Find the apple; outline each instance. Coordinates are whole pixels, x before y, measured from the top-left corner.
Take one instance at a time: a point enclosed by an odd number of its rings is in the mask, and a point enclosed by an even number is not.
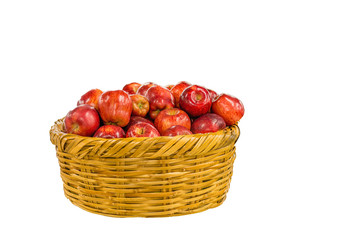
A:
[[[129,128],[126,133],[126,137],[156,137],[160,136],[160,134],[157,129],[153,126],[147,123],[142,122],[138,122],[129,127]]]
[[[178,109],[180,107],[179,103],[180,97],[182,93],[187,87],[191,86],[191,84],[187,82],[183,81],[182,81],[177,84],[171,89],[171,93],[173,94],[175,101],[175,105]]]
[[[129,127],[134,124],[140,122],[148,123],[149,124],[154,126],[155,127],[154,123],[151,121],[143,117],[137,116],[131,116],[130,120],[127,126],[128,127]]]
[[[123,138],[125,137],[125,133],[123,129],[121,127],[113,125],[104,125],[97,129],[98,130],[94,133],[93,137],[104,138],[110,139],[111,138]]]
[[[81,105],[72,110],[70,111],[69,111],[64,120],[64,128],[65,132],[73,134],[75,134],[83,136],[92,136],[97,129],[99,128],[100,124],[100,118],[98,113],[94,107],[89,105]]]
[[[212,102],[211,103],[210,95],[207,89],[203,87],[197,85],[193,85],[188,87],[181,93],[179,103],[180,104],[180,108],[187,112],[191,117],[197,117],[206,113],[210,110]]]
[[[206,113],[195,120],[192,125],[191,130],[194,134],[201,133],[216,132],[226,127],[226,123],[222,117],[214,113]]]
[[[161,110],[174,107],[174,98],[170,91],[162,86],[157,85],[148,89],[146,96],[149,101],[150,108],[149,113],[151,119],[155,119],[158,114],[159,114]]]
[[[129,94],[135,94],[140,86],[141,86],[141,84],[136,82],[132,82],[132,83],[127,84],[123,87],[123,91],[127,92]]]
[[[152,82],[148,82],[146,83],[145,83],[139,87],[136,93],[137,94],[139,94],[143,96],[146,96],[146,94],[149,88],[154,87],[152,86],[156,86],[157,85]]]
[[[152,125],[154,127],[155,127],[154,123],[152,121],[142,117],[138,116],[131,116],[130,121],[126,127],[125,128],[126,131],[133,125],[136,123],[142,122],[145,123]]]
[[[190,135],[193,133],[190,130],[183,126],[179,125],[176,125],[172,126],[163,132],[162,136],[169,136],[186,135]]]
[[[207,89],[210,95],[211,100],[214,101],[215,99],[218,95],[216,92],[210,89]]]
[[[225,121],[227,125],[231,125],[235,124],[243,117],[244,113],[244,106],[242,102],[237,98],[227,94],[220,94],[214,101],[212,105],[212,112],[213,112],[221,116]]]
[[[191,126],[191,121],[188,115],[184,111],[177,108],[169,108],[171,109],[166,109],[161,111],[156,118],[154,122],[155,127],[157,128],[160,133],[160,134],[164,134],[165,130],[166,130],[172,126],[176,125],[180,125],[183,126],[189,130],[190,130]]]
[[[99,98],[98,106],[100,115],[105,124],[109,124],[116,125],[123,127],[127,125],[130,120],[131,115],[132,111],[132,102],[129,96],[125,91],[121,90],[117,90],[113,91],[108,91],[103,93]]]
[[[96,109],[98,110],[98,101],[99,97],[103,92],[101,90],[97,89],[92,89],[81,96],[80,100],[77,102],[77,106],[84,104],[87,104],[92,106]]]
[[[171,85],[167,85],[164,87],[170,90],[175,86],[173,85],[169,84]]]
[[[147,99],[143,96],[139,94],[133,94],[135,95],[130,95],[130,97],[132,101],[132,115],[144,117],[146,116],[149,110],[149,103]]]

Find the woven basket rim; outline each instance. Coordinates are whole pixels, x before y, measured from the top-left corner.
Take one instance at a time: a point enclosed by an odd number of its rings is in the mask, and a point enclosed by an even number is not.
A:
[[[185,138],[190,136],[193,137],[201,137],[211,135],[221,135],[228,131],[233,127],[237,128],[237,129],[239,133],[237,138],[234,143],[236,143],[240,135],[240,129],[238,125],[239,124],[234,124],[216,132],[202,133],[187,135],[179,135],[171,137],[172,136],[161,136],[152,138],[148,137],[138,137],[118,138],[114,138],[110,139],[94,137],[83,136],[75,134],[67,133],[62,131],[59,126],[63,126],[63,122],[65,118],[66,117],[63,117],[54,122],[50,130],[50,134],[52,135],[56,135],[62,139],[66,138],[70,138],[74,139],[75,138],[79,140],[91,139],[94,140],[101,142],[107,142],[128,141],[132,141],[136,139],[138,140],[142,140],[155,139],[162,141],[171,140],[178,138]],[[56,143],[51,140],[54,145],[56,145]]]

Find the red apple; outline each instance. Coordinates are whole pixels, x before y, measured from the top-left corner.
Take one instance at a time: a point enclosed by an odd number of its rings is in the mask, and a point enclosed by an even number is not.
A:
[[[123,88],[123,90],[129,94],[134,94],[136,93],[138,89],[141,85],[140,83],[132,82],[133,83],[126,84]]]
[[[84,104],[87,104],[92,106],[96,109],[98,110],[98,101],[99,97],[103,92],[101,90],[97,89],[92,89],[81,96],[80,100],[77,102],[77,106]]]
[[[131,125],[132,125],[136,123],[143,122],[143,123],[147,123],[155,127],[154,123],[151,121],[145,118],[138,116],[131,116],[130,120],[127,126],[128,129]]]
[[[194,121],[192,125],[191,130],[194,134],[201,133],[216,132],[226,127],[226,123],[222,117],[216,114],[212,113],[208,113],[201,116]]]
[[[123,127],[127,125],[130,120],[132,109],[132,102],[129,96],[125,91],[121,90],[116,90],[114,91],[109,91],[105,92],[100,96],[98,104],[99,108],[99,112],[101,117],[105,124],[110,124],[117,125]]]
[[[180,101],[179,101],[181,109],[182,109],[188,113],[191,117],[196,117],[202,115],[206,113],[210,110],[211,106],[211,102],[210,95],[207,89],[203,87],[196,85],[192,85],[184,90],[181,95],[180,97]]]
[[[121,127],[113,125],[103,125],[105,126],[101,126],[94,134],[93,137],[104,138],[110,139],[111,138],[123,138],[125,137],[125,133],[123,129]]]
[[[166,109],[161,111],[156,118],[154,122],[156,128],[159,130],[160,134],[164,134],[165,130],[166,130],[172,126],[176,125],[180,125],[183,126],[189,130],[190,130],[191,126],[191,121],[188,115],[183,111],[177,108],[169,108],[171,109]]]
[[[216,92],[210,89],[207,89],[210,95],[211,100],[214,101],[215,99],[218,95]]]
[[[151,82],[148,82],[144,84],[139,87],[136,93],[142,95],[142,96],[146,96],[146,94],[149,88],[154,87],[152,86],[156,86],[157,85]]]
[[[65,118],[64,123],[65,132],[73,134],[75,134],[83,136],[92,136],[97,129],[98,129],[100,124],[100,120],[99,115],[95,108],[89,105],[80,105],[74,109],[68,112],[68,113]]]
[[[183,81],[182,81],[177,84],[171,89],[171,93],[173,94],[175,101],[175,105],[178,109],[180,107],[179,103],[180,97],[182,93],[187,87],[191,86],[191,84],[187,82]]]
[[[161,135],[164,136],[169,136],[186,135],[190,135],[193,133],[185,127],[180,125],[175,125],[171,127],[164,131],[165,132]]]
[[[143,96],[139,94],[133,94],[135,95],[131,95],[130,97],[132,101],[132,106],[133,110],[132,111],[132,115],[144,117],[146,116],[149,110],[149,103],[147,99]]]
[[[242,102],[238,99],[237,98],[230,95],[224,94],[220,94],[215,100],[212,105],[212,112],[213,112],[221,116],[225,121],[227,125],[231,125],[235,124],[243,117],[244,113],[244,106]]]
[[[169,84],[171,85],[167,85],[164,87],[170,90],[175,86],[173,85]]]
[[[151,118],[151,119],[155,119],[158,114],[159,114],[161,110],[174,107],[174,98],[170,91],[167,89],[158,85],[157,85],[148,89],[148,90],[145,97],[149,100],[150,108],[149,114]]]
[[[126,135],[127,139],[129,137],[156,137],[160,136],[160,134],[156,128],[151,125],[147,123],[141,122],[140,122],[133,124],[127,131]]]

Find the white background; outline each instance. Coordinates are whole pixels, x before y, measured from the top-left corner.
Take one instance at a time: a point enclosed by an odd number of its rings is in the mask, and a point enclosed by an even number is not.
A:
[[[318,0],[286,1],[195,1],[27,1],[0,1],[0,10],[1,150],[0,158],[1,208],[0,218],[3,222],[0,233],[1,239],[360,239],[360,100],[358,84],[360,80],[360,17],[359,1],[322,1]],[[182,80],[206,86],[219,92],[229,93],[241,99],[246,107],[245,115],[239,124],[242,131],[237,147],[237,155],[230,191],[224,204],[217,208],[193,215],[169,218],[145,219],[123,219],[104,217],[86,212],[72,205],[64,196],[55,149],[49,139],[49,130],[54,121],[62,117],[75,106],[80,96],[90,89],[115,90],[132,81],[144,82],[151,81],[164,85],[178,82]]]

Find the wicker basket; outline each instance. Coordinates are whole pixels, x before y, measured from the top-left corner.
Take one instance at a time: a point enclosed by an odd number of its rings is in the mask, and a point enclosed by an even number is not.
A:
[[[80,136],[63,132],[63,119],[59,119],[51,128],[50,133],[51,142],[55,145],[61,171],[65,196],[75,205],[87,211],[113,217],[163,217],[189,214],[199,212],[219,206],[225,199],[229,189],[235,157],[235,144],[241,132],[236,124],[215,133],[187,135],[173,137],[139,138],[107,139]]]

